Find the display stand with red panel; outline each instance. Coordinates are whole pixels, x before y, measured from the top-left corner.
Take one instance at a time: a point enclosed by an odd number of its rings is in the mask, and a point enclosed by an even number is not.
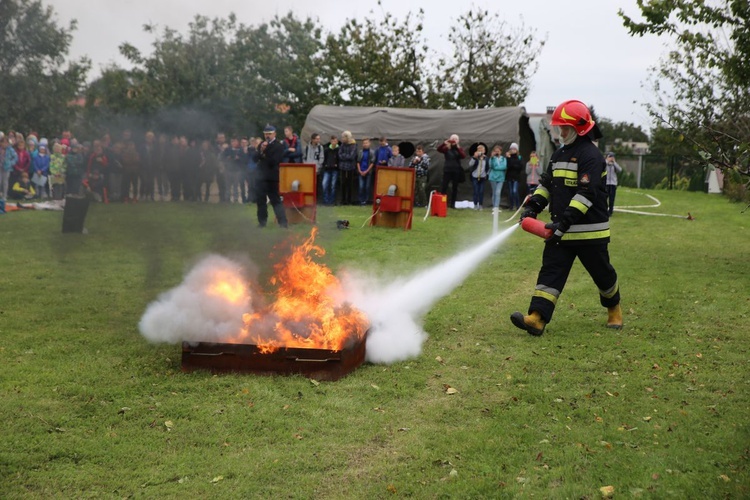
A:
[[[282,163],[279,168],[279,190],[285,210],[287,219],[290,224],[295,224],[304,222],[315,223],[317,210],[316,205],[317,191],[316,164]]]
[[[415,169],[409,168],[377,166],[376,170],[373,206],[373,214],[370,220],[371,226],[401,227],[405,230],[411,229],[413,216],[415,179]]]

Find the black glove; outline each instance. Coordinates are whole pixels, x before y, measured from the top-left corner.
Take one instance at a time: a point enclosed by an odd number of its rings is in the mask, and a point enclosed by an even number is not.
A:
[[[545,243],[556,244],[560,242],[565,230],[562,226],[560,222],[552,222],[545,224],[545,229],[551,229],[553,232],[552,236],[551,236],[545,240]]]
[[[519,222],[524,221],[522,220],[526,218],[529,217],[536,219],[537,217],[537,212],[532,208],[527,206],[523,212],[522,211],[521,217]]]

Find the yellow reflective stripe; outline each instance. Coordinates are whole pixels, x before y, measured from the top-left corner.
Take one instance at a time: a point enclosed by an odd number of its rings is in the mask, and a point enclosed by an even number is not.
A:
[[[611,298],[615,296],[619,290],[619,281],[616,281],[614,285],[608,290],[599,290],[600,295],[605,298]]]
[[[569,206],[578,210],[584,214],[588,211],[589,207],[578,201],[574,199],[573,201],[572,199]]]
[[[562,169],[558,169],[553,171],[553,177],[558,177],[575,180],[577,181],[578,179],[578,175],[577,171],[567,170]]]
[[[547,200],[549,200],[549,192],[546,188],[542,186],[538,186],[536,190],[534,191],[534,195],[539,195],[541,196]]]
[[[573,232],[575,233],[567,232],[563,234],[562,240],[577,240],[575,241],[584,240],[588,240],[595,239],[606,238],[610,237],[610,230],[606,228],[606,230],[586,232]]]
[[[554,305],[555,305],[557,301],[557,297],[551,294],[541,290],[535,290],[534,294],[533,292],[533,297],[536,297],[544,299],[549,301]]]

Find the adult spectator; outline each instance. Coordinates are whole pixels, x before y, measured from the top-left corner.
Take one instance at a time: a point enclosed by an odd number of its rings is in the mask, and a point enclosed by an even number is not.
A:
[[[171,148],[169,137],[163,133],[159,135],[157,150],[157,167],[155,172],[157,193],[158,193],[160,201],[165,201],[170,190],[169,181],[166,166],[168,164]]]
[[[608,309],[607,328],[622,328],[622,313],[620,305],[620,294],[617,274],[609,259],[608,246],[610,238],[606,192],[603,177],[606,162],[593,140],[602,137],[585,103],[573,100],[560,104],[552,114],[551,125],[558,128],[563,147],[555,151],[536,191],[526,202],[522,217],[536,217],[548,204],[552,221],[545,226],[553,232],[545,242],[542,264],[527,315],[515,311],[510,318],[515,326],[537,336],[541,335],[551,319],[576,257],[592,278],[599,291],[601,305]]]
[[[190,139],[181,164],[182,172],[184,199],[187,201],[198,201],[199,197],[200,173],[201,156],[200,149],[195,139]]]
[[[171,139],[167,151],[165,165],[165,172],[167,176],[170,190],[170,200],[174,202],[180,201],[182,192],[181,173],[181,163],[184,153],[187,148],[187,139],[183,144],[180,137],[175,135]]]
[[[331,135],[329,143],[325,145],[324,150],[323,177],[322,182],[323,204],[330,206],[335,205],[336,195],[336,188],[339,173],[338,166],[338,153],[339,145],[337,136]]]
[[[437,147],[437,151],[443,154],[445,159],[441,189],[441,193],[448,194],[449,208],[455,208],[458,189],[458,185],[464,181],[465,175],[461,164],[461,160],[466,158],[466,154],[459,144],[460,140],[458,134],[454,134]],[[452,191],[448,192],[449,183]]]
[[[422,144],[417,144],[414,156],[410,162],[409,166],[415,169],[415,205],[418,207],[425,207],[429,201],[427,199],[428,195],[427,190],[428,174],[430,163],[430,157],[424,152],[424,148]]]
[[[218,158],[213,149],[209,140],[203,140],[201,144],[199,156],[200,158],[198,170],[199,182],[196,197],[197,201],[209,202],[211,186],[218,166]],[[205,186],[205,194],[203,191]]]
[[[613,151],[606,154],[606,188],[608,200],[608,215],[612,217],[614,208],[616,192],[618,184],[618,176],[622,171],[622,169],[616,161]]]
[[[246,152],[243,152],[238,138],[233,137],[230,142],[230,147],[226,148],[222,153],[222,161],[226,169],[226,176],[229,200],[232,203],[238,203],[242,201],[240,194],[240,183],[243,178],[246,169],[247,159]]]
[[[303,152],[299,137],[294,132],[292,126],[286,126],[284,129],[285,137],[283,141],[285,148],[283,159],[284,163],[302,163]]]
[[[261,142],[261,139],[257,137],[251,137],[248,149],[248,159],[246,175],[247,189],[247,203],[257,203],[257,183],[258,173],[257,160],[252,152],[257,150],[258,147]]]
[[[354,204],[353,192],[357,165],[358,150],[356,142],[349,130],[342,133],[342,143],[338,151],[338,160],[341,182],[341,205],[347,205]]]
[[[267,202],[270,202],[280,226],[286,228],[288,225],[284,208],[279,193],[279,165],[283,159],[285,147],[281,142],[276,139],[276,128],[268,124],[264,129],[264,141],[260,143],[256,152],[256,157],[258,165],[257,199],[257,215],[259,227],[266,227],[268,216]]]
[[[158,168],[158,153],[155,135],[152,131],[147,131],[144,136],[144,141],[139,150],[140,162],[140,200],[154,201],[154,187],[156,175]]]
[[[121,155],[122,173],[121,189],[120,190],[123,202],[128,203],[128,202],[137,203],[139,191],[140,157],[134,141],[131,139],[124,143]],[[128,136],[124,132],[123,136]]]
[[[518,151],[518,144],[514,142],[510,146],[509,150],[506,154],[507,163],[506,180],[508,183],[510,208],[514,210],[520,207],[519,183],[521,178],[522,172],[524,172],[524,166],[522,158]]]
[[[505,181],[507,166],[507,158],[502,155],[502,147],[496,144],[493,148],[490,160],[490,169],[488,177],[492,190],[492,195],[493,211],[500,213],[501,211],[500,207],[501,203],[501,196],[503,185]]]
[[[109,148],[104,148],[104,154],[108,161],[107,167],[104,173],[103,177],[104,185],[108,188],[104,196],[104,201],[122,201],[125,194],[122,190],[123,178],[123,173],[122,156],[124,149],[124,143],[117,141]],[[106,144],[106,140],[102,140],[102,145]]]
[[[228,202],[227,183],[227,179],[226,175],[227,171],[227,166],[224,162],[222,156],[223,153],[228,147],[225,134],[220,132],[216,136],[214,143],[215,154],[219,160],[217,166],[216,180],[220,202]]]
[[[362,148],[358,158],[358,200],[361,206],[367,206],[372,188],[372,181],[374,169],[375,153],[371,148],[371,142],[369,138],[362,139]]]
[[[475,210],[483,210],[484,188],[487,179],[489,168],[489,160],[487,157],[484,144],[479,144],[469,162],[469,169],[471,173],[471,178],[473,190],[473,201]]]

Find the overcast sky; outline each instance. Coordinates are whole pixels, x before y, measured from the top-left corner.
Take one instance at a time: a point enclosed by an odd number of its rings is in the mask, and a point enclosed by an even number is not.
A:
[[[184,32],[195,14],[224,17],[233,11],[244,24],[257,24],[292,11],[299,20],[308,16],[317,19],[326,30],[337,31],[347,19],[371,17],[370,12],[374,10],[380,20],[380,9],[402,20],[410,11],[416,14],[421,7],[425,11],[425,33],[431,49],[443,53],[451,52],[447,37],[453,18],[473,7],[499,13],[509,23],[519,21],[536,30],[537,38],[548,38],[539,60],[539,69],[532,79],[529,93],[524,105],[528,112],[544,112],[547,106],[554,106],[566,99],[578,99],[594,105],[598,114],[616,121],[632,122],[650,128],[648,117],[641,103],[650,100],[646,84],[650,69],[667,50],[664,41],[654,37],[634,38],[629,36],[617,14],[618,8],[638,18],[636,0],[577,0],[562,2],[543,0],[458,2],[447,0],[381,0],[382,8],[375,2],[316,0],[282,0],[261,2],[253,0],[45,0],[56,9],[59,20],[64,23],[75,18],[78,22],[70,54],[73,58],[88,55],[93,63],[92,77],[98,75],[102,67],[113,62],[125,67],[126,62],[119,54],[118,45],[126,40],[148,54],[154,37],[143,32],[142,26],[147,23],[168,26]]]

